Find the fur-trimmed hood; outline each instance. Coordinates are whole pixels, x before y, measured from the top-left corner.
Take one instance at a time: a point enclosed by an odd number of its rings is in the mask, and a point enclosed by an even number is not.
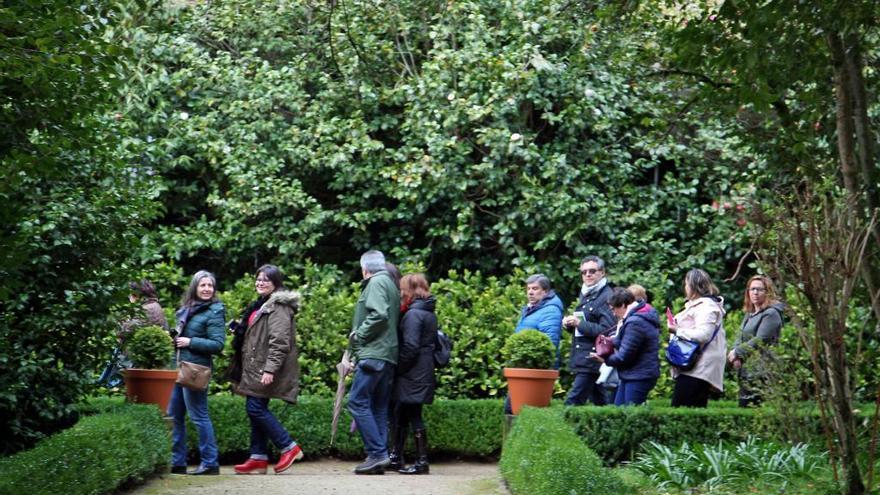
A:
[[[289,306],[295,313],[300,309],[302,295],[297,291],[280,290],[273,292],[268,300],[261,309],[261,311],[267,312],[272,310],[275,305],[282,305]]]

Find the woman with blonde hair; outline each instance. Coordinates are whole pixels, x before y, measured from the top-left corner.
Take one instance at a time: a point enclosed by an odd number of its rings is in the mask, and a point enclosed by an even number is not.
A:
[[[761,400],[760,390],[769,380],[776,359],[771,349],[778,341],[783,323],[782,317],[784,306],[778,299],[772,280],[765,275],[755,275],[748,280],[744,297],[743,309],[744,315],[740,331],[733,348],[728,354],[727,359],[737,371],[739,386],[739,407],[746,407],[760,404]]]
[[[435,313],[435,298],[431,295],[428,282],[422,273],[404,275],[400,281],[401,295],[401,318],[398,331],[399,343],[399,356],[392,398],[396,406],[396,423],[393,429],[390,453],[393,468],[397,466],[400,474],[429,474],[429,467],[427,453],[428,448],[426,430],[422,416],[423,405],[432,403],[436,384],[435,380],[433,352],[436,344],[438,325]],[[416,462],[408,467],[404,466],[403,452],[408,428],[412,428],[417,458]]]

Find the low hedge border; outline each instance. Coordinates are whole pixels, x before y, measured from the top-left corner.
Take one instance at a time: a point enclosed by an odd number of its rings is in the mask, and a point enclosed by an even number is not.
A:
[[[643,406],[625,407],[607,407],[585,406],[564,409],[564,418],[584,441],[609,464],[632,460],[646,442],[651,441],[672,447],[683,443],[715,443],[719,440],[743,441],[750,435],[766,440],[785,441],[783,429],[779,426],[784,422],[790,434],[796,434],[798,441],[818,445],[825,445],[819,413],[811,408],[794,409],[784,412],[784,419],[772,407],[750,408],[726,407],[720,404],[706,408],[671,408],[666,401],[655,401]],[[857,410],[857,428],[869,435],[873,406]]]
[[[474,457],[496,457],[501,449],[504,420],[502,400],[476,400],[438,400],[424,408],[424,416],[432,455]],[[334,445],[330,445],[333,399],[303,396],[294,406],[279,400],[272,400],[269,407],[304,450],[307,457],[333,455],[338,457],[355,459],[363,456],[363,445],[358,433],[348,431],[352,416],[343,408]],[[244,397],[223,394],[210,396],[208,402],[210,416],[215,430],[221,462],[239,462],[247,456],[250,443],[250,426],[245,410]],[[90,414],[117,407],[122,398],[95,398],[79,407],[80,414]],[[197,458],[197,431],[189,424],[188,429],[190,452],[193,459]],[[411,438],[408,443],[409,450],[413,448]]]
[[[526,406],[517,418],[504,446],[499,466],[502,475],[514,495],[528,494],[559,495],[632,493],[616,473],[603,466],[602,459],[582,441],[569,424],[564,421],[562,408],[556,407],[536,409]]]
[[[114,404],[99,415],[84,417],[73,427],[43,440],[31,449],[0,460],[0,494],[8,495],[94,495],[110,493],[129,483],[142,481],[150,474],[167,468],[170,457],[170,438],[167,425],[155,406]]]

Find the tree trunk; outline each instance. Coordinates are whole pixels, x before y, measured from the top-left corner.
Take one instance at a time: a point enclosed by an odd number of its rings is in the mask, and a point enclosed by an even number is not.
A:
[[[846,45],[842,45],[843,68],[846,72],[847,90],[852,107],[852,119],[855,135],[858,167],[861,172],[862,195],[864,196],[864,204],[868,209],[869,215],[874,213],[880,206],[880,197],[878,197],[875,147],[875,139],[868,113],[868,101],[863,72],[864,66],[858,36],[851,34],[845,38]],[[862,274],[868,290],[875,319],[880,323],[880,305],[875,297],[880,287],[880,266],[875,259],[875,253],[869,252],[864,261],[862,268]],[[871,231],[875,247],[880,245],[880,223],[876,223]]]
[[[851,405],[851,398],[846,361],[845,348],[842,334],[835,332],[835,334],[822,339],[831,394],[831,408],[841,452],[841,463],[844,468],[845,484],[845,494],[850,495],[862,495],[865,491],[858,462],[858,450],[855,420]]]
[[[859,199],[858,204],[864,207],[864,201],[861,194],[857,167],[855,157],[855,151],[852,97],[850,93],[850,80],[849,73],[846,69],[845,56],[845,47],[836,32],[829,32],[826,37],[830,50],[835,77],[834,85],[836,100],[836,123],[838,152],[844,185],[848,193],[853,197]]]

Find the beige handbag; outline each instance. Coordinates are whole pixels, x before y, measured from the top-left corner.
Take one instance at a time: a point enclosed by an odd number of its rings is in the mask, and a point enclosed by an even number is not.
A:
[[[176,383],[182,386],[195,391],[206,391],[211,377],[211,368],[207,366],[202,365],[186,361],[180,361],[180,352],[178,348],[177,357],[178,361],[178,373]]]

